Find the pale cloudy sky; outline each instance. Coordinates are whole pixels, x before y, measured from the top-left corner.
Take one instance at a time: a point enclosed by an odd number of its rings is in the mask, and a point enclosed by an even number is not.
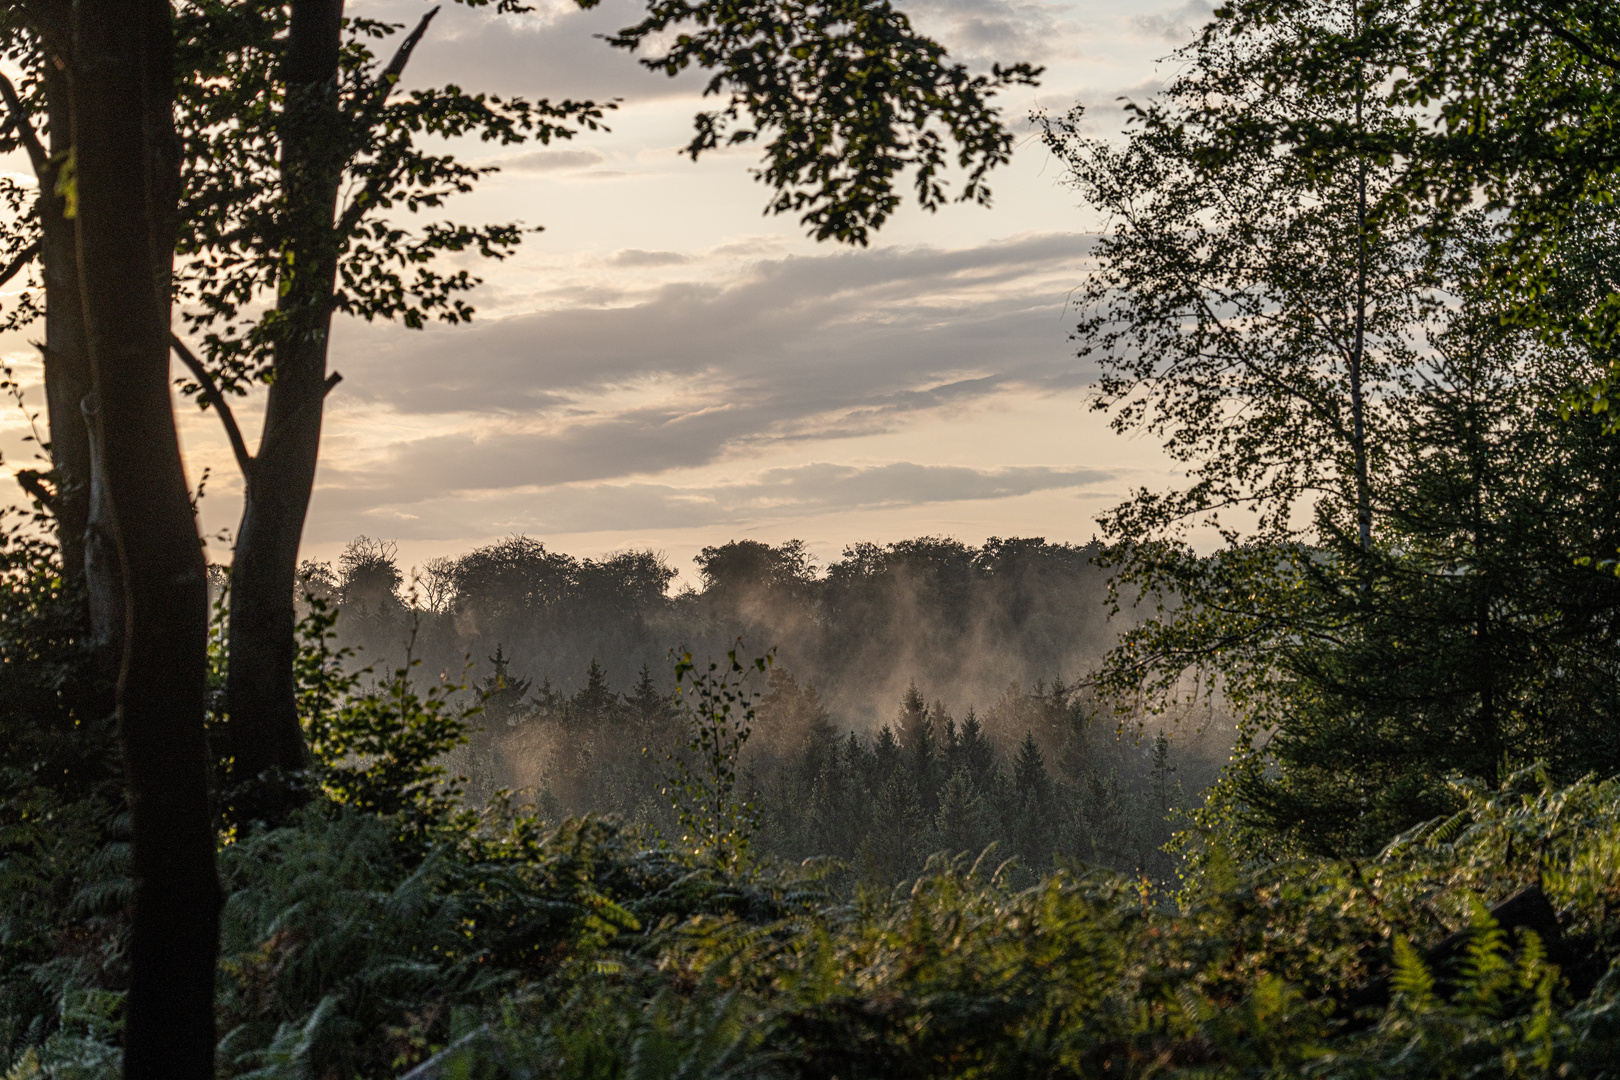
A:
[[[851,542],[943,533],[976,543],[993,534],[1087,541],[1096,513],[1132,488],[1168,475],[1154,445],[1115,437],[1085,403],[1092,372],[1074,356],[1068,295],[1084,271],[1088,230],[1094,226],[1023,118],[1086,102],[1098,133],[1118,129],[1117,97],[1145,98],[1165,74],[1158,62],[1208,16],[1209,4],[1152,0],[901,0],[900,6],[971,66],[1024,59],[1048,67],[1041,85],[1001,99],[1024,138],[1012,164],[994,177],[995,207],[954,206],[934,216],[907,208],[863,251],[810,242],[791,217],[761,217],[768,192],[750,178],[751,151],[719,153],[695,165],[676,152],[688,137],[698,83],[648,74],[591,36],[633,22],[636,0],[607,0],[591,13],[548,0],[533,14],[506,17],[447,3],[414,56],[407,80],[536,97],[622,97],[611,128],[550,149],[459,146],[465,157],[502,165],[504,171],[448,210],[458,220],[517,220],[546,227],[505,264],[467,264],[485,278],[472,325],[418,331],[343,322],[335,331],[332,364],[345,378],[330,398],[321,469],[304,543],[308,556],[331,559],[357,533],[397,541],[406,566],[520,532],[580,556],[642,546],[663,550],[686,575],[699,548],[733,538],[802,539],[825,561]],[[193,482],[209,466],[203,523],[212,535],[236,528],[241,484],[214,417],[182,404],[182,433]],[[420,15],[418,0],[358,0],[350,10],[403,22]],[[8,466],[28,465],[22,416],[13,408],[0,432]],[[38,361],[24,339],[0,342],[26,384],[38,379]],[[258,431],[253,403],[239,411],[247,430]]]

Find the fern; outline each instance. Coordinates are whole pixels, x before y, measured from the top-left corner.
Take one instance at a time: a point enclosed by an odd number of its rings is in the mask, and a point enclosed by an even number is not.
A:
[[[1393,941],[1394,964],[1391,976],[1391,987],[1409,1010],[1420,1013],[1434,1006],[1435,1000],[1435,979],[1421,957],[1404,936],[1397,936]]]

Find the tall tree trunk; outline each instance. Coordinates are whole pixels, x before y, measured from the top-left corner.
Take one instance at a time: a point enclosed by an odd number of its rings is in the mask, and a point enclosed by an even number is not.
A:
[[[174,73],[171,16],[166,0],[77,0],[73,7],[72,122],[76,168],[78,256],[106,489],[124,584],[125,636],[117,693],[118,726],[131,809],[135,892],[124,1044],[126,1078],[204,1080],[213,1077],[214,1023],[213,1002],[220,894],[215,865],[204,724],[207,609],[205,566],[181,459],[169,390],[169,283],[180,172],[173,120]]]
[[[274,347],[274,380],[270,386],[260,447],[254,458],[233,562],[227,696],[239,813],[273,822],[283,815],[297,794],[282,774],[304,768],[307,755],[298,721],[293,674],[297,553],[314,481],[326,388],[326,365],[337,255],[334,220],[347,147],[337,96],[343,0],[294,0],[284,72],[286,100],[281,137],[281,170],[289,232],[277,311],[285,320]]]
[[[77,239],[73,221],[65,217],[66,199],[57,189],[60,173],[72,146],[69,85],[65,69],[48,60],[43,66],[49,128],[49,155],[45,168],[38,169],[40,218],[42,227],[41,265],[46,294],[44,372],[52,460],[56,476],[56,516],[66,582],[84,598],[98,685],[88,688],[87,706],[103,716],[113,708],[112,692],[123,646],[124,614],[123,583],[101,469],[99,442],[90,430],[96,409],[87,347],[84,303],[77,259]]]
[[[79,280],[74,222],[67,217],[67,200],[59,184],[71,149],[70,88],[68,74],[71,51],[70,4],[62,2],[33,4],[29,14],[44,57],[37,74],[43,87],[49,146],[42,144],[24,105],[9,82],[0,77],[0,93],[36,176],[38,194],[35,209],[42,233],[38,249],[45,295],[45,342],[41,345],[55,491],[50,502],[57,526],[64,576],[70,592],[82,598],[86,620],[96,624],[98,671],[115,671],[122,625],[109,629],[97,622],[96,611],[122,607],[122,587],[114,560],[88,555],[103,572],[92,572],[87,565],[88,548],[111,544],[111,537],[92,534],[93,447],[83,407],[91,391],[91,376],[86,349],[83,302]],[[103,711],[111,710],[110,693]]]
[[[56,513],[66,580],[75,589],[85,586],[85,532],[89,523],[91,447],[81,404],[92,389],[85,339],[84,314],[77,267],[73,222],[64,217],[65,200],[56,190],[60,168],[71,145],[67,75],[48,59],[43,68],[49,130],[49,156],[45,168],[36,170],[39,185],[38,212],[42,229],[41,264],[46,300],[43,358],[52,461],[56,475]]]
[[[1358,155],[1356,223],[1357,241],[1354,324],[1354,336],[1348,364],[1352,415],[1353,463],[1356,494],[1357,533],[1359,546],[1366,552],[1372,549],[1372,514],[1363,386],[1368,285],[1367,224],[1367,165],[1365,153]],[[1363,103],[1358,89],[1355,111],[1356,130],[1361,134],[1363,117]]]

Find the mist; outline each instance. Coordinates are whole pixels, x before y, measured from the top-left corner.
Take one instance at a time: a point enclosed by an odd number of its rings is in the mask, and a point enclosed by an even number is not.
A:
[[[756,675],[753,728],[739,760],[745,793],[757,813],[762,847],[786,857],[829,855],[860,863],[867,878],[893,881],[915,872],[935,849],[1008,844],[1039,864],[1058,854],[1167,878],[1174,870],[1162,850],[1230,756],[1232,723],[1217,707],[1147,722],[1094,697],[1087,679],[1133,614],[1129,608],[1112,618],[1106,577],[1095,546],[995,537],[978,546],[938,537],[847,546],[840,558],[819,566],[798,540],[775,546],[745,539],[705,548],[695,560],[699,585],[670,593],[677,573],[658,552],[632,551],[583,560],[516,536],[406,572],[388,542],[358,537],[335,565],[305,563],[305,594],[337,607],[339,644],[354,651],[349,663],[385,674],[409,661],[420,677],[465,685],[464,700],[482,702],[479,730],[453,763],[479,798],[510,789],[549,817],[607,812],[656,835],[674,835],[669,783],[688,731],[672,700],[675,657],[689,653],[701,670],[734,649],[740,661],[770,656],[767,675]]]
[[[569,694],[583,686],[593,660],[613,686],[630,687],[645,666],[658,678],[669,671],[671,650],[703,661],[738,647],[750,657],[774,652],[776,663],[815,687],[842,728],[870,732],[886,721],[910,684],[959,710],[988,708],[1012,685],[1081,677],[1095,664],[1115,636],[1107,615],[1106,573],[1091,563],[1096,547],[996,537],[977,547],[934,536],[885,545],[857,542],[827,566],[818,566],[797,540],[776,547],[747,539],[707,548],[696,559],[701,587],[668,594],[677,572],[658,553],[632,550],[594,561],[551,551],[538,541],[521,536],[410,571],[396,565],[391,545],[361,536],[336,564],[305,563],[308,591],[340,606],[339,634],[366,662],[395,663],[409,647],[426,670],[458,679],[465,668],[475,681],[491,671],[498,649],[510,675]]]

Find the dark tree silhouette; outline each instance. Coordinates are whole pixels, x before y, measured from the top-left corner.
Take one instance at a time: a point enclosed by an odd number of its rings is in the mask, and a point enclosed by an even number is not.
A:
[[[134,913],[129,955],[131,978],[124,1032],[125,1076],[135,1080],[203,1080],[213,1076],[214,1028],[213,993],[220,895],[215,869],[204,724],[207,617],[206,571],[179,450],[169,393],[169,280],[180,178],[173,118],[173,33],[168,5],[162,1],[79,0],[73,5],[66,63],[71,73],[74,170],[67,214],[74,217],[98,434],[105,452],[103,474],[123,577],[126,623],[117,694],[118,728],[130,801],[133,841]]]

